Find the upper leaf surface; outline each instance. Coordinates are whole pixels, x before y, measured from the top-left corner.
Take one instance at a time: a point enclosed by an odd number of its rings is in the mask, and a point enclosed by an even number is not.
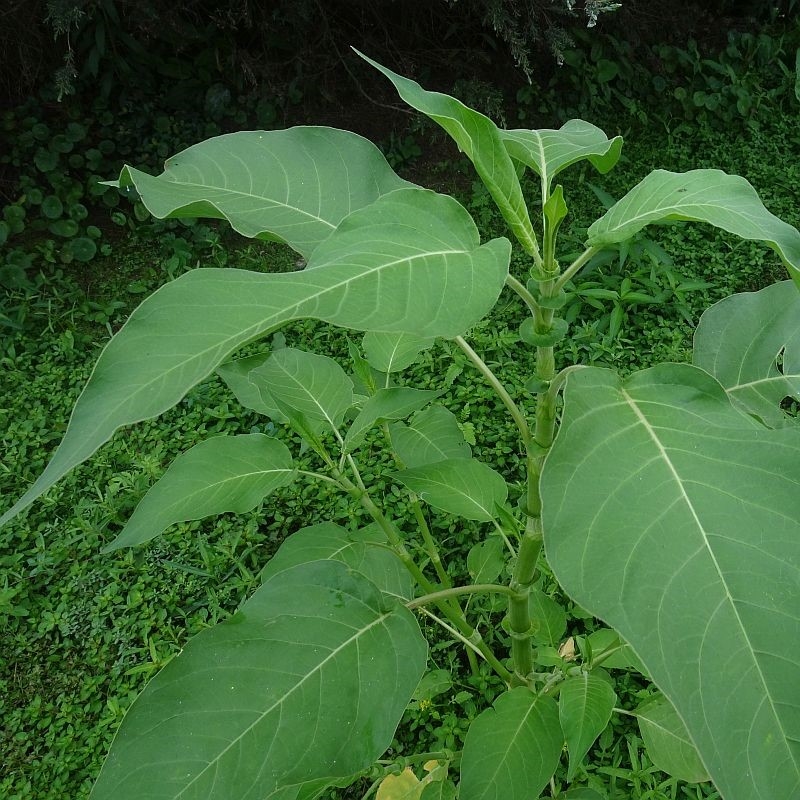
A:
[[[217,367],[216,371],[243,406],[269,417],[277,422],[286,422],[286,417],[273,405],[267,404],[257,386],[250,379],[250,374],[270,357],[271,353],[265,352],[227,361]]]
[[[435,405],[416,415],[409,426],[402,423],[390,424],[390,434],[393,447],[404,464],[410,468],[454,458],[462,458],[467,459],[471,457],[471,449],[460,429],[455,415],[443,406]]]
[[[370,766],[390,744],[395,728],[423,673],[428,648],[413,614],[380,593],[367,579],[335,561],[315,561],[280,572],[265,582],[231,619],[199,634],[150,682],[126,716],[91,796],[95,800],[247,800],[294,796],[286,788],[311,784],[313,797],[319,781],[346,778]]]
[[[721,794],[728,800],[763,800],[800,795],[800,713],[797,692],[800,676],[800,434],[790,427],[771,431],[733,407],[723,388],[703,370],[686,365],[664,365],[621,379],[608,370],[587,367],[568,376],[563,421],[542,476],[543,522],[548,560],[560,583],[576,602],[617,629],[643,661],[653,679],[676,708]]]
[[[227,219],[235,230],[248,237],[283,241],[308,258],[319,243],[326,239],[346,216],[394,190],[412,185],[394,173],[377,147],[354,133],[323,127],[297,127],[286,130],[237,132],[216,137],[195,145],[167,160],[164,173],[156,177],[127,166],[123,169],[118,182],[119,187],[134,186],[148,210],[156,217],[209,217]]]
[[[582,760],[596,739],[607,726],[617,699],[616,695],[610,683],[599,675],[583,672],[564,681],[559,692],[559,717],[569,753],[568,781],[572,780]]]
[[[441,391],[415,389],[406,387],[395,387],[386,389],[380,389],[372,396],[367,399],[362,408],[352,423],[345,438],[346,450],[351,451],[362,442],[367,431],[379,420],[401,419],[422,408],[440,395]]]
[[[702,315],[694,336],[693,363],[713,375],[740,406],[774,428],[783,424],[787,418],[780,405],[786,397],[800,398],[800,294],[792,281],[784,281],[753,293],[736,294],[715,304]]]
[[[322,423],[335,432],[339,429],[346,412],[353,404],[353,383],[338,363],[333,358],[293,348],[287,347],[276,351],[261,365],[251,372],[249,378],[258,388],[266,405],[276,405],[280,408],[287,406],[303,415],[309,421]]]
[[[764,206],[754,188],[743,178],[714,169],[701,169],[682,173],[675,173],[663,170],[654,170],[589,227],[587,245],[600,247],[624,241],[648,224],[671,220],[687,220],[705,222],[745,239],[765,242],[777,252],[795,280],[800,282],[800,232],[769,212]]]
[[[456,458],[395,472],[394,477],[432,506],[453,514],[477,521],[491,521],[497,514],[494,506],[503,504],[507,498],[508,488],[502,476],[489,467],[475,459]]]
[[[454,140],[465,155],[472,161],[479,176],[489,191],[507,223],[523,246],[531,253],[536,247],[532,226],[514,165],[505,147],[499,130],[492,120],[448,95],[423,89],[418,83],[397,74],[356,50],[358,54],[387,77],[393,84],[404,101],[439,124]]]
[[[531,168],[541,177],[543,186],[550,188],[554,177],[562,170],[584,159],[588,160],[602,175],[614,167],[619,158],[623,141],[619,135],[610,140],[601,129],[580,119],[571,119],[558,129],[527,130],[523,129],[501,131],[501,137],[511,157]]]
[[[460,800],[529,800],[538,796],[556,769],[563,744],[563,739],[555,700],[546,696],[537,697],[526,688],[521,687],[505,692],[496,700],[493,707],[484,711],[472,722],[465,739],[461,763]]]
[[[288,536],[260,574],[264,582],[276,574],[299,564],[313,561],[330,559],[343,562],[356,571],[361,573],[387,594],[395,595],[405,600],[413,596],[414,582],[410,574],[397,555],[385,545],[387,537],[377,527],[371,525],[356,531],[349,531],[334,523],[326,522],[303,528]]]
[[[152,539],[172,524],[227,512],[243,513],[252,510],[269,494],[294,479],[295,473],[290,452],[283,443],[262,434],[250,434],[237,436],[217,436],[204,441],[177,457],[164,474],[147,492],[121,533],[103,551],[108,552],[117,548],[137,545]]]
[[[399,190],[354,213],[342,227],[343,244],[338,243],[339,231],[316,250],[312,260],[318,268],[287,274],[264,274],[232,269],[195,269],[158,290],[140,305],[104,349],[73,412],[66,435],[44,473],[18,503],[0,519],[2,525],[110,438],[119,427],[158,415],[178,402],[191,388],[210,374],[231,352],[285,322],[308,316],[359,330],[414,331],[426,336],[457,336],[482,318],[496,302],[508,271],[511,243],[501,238],[481,246],[473,220],[455,200],[426,190]]]

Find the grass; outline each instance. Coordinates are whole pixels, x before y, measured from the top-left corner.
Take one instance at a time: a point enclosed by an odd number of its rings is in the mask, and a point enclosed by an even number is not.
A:
[[[102,556],[99,548],[115,536],[139,499],[176,454],[211,434],[265,430],[265,420],[240,409],[220,380],[209,379],[163,416],[120,432],[100,451],[0,533],[0,796],[13,800],[86,797],[120,719],[148,678],[178,652],[189,637],[229,615],[257,584],[259,571],[286,534],[319,520],[350,521],[351,506],[319,487],[301,484],[282,490],[262,512],[179,525],[145,547]],[[152,236],[143,227],[116,242],[111,255],[86,266],[49,271],[31,288],[10,292],[7,299],[27,325],[25,331],[5,334],[0,349],[0,510],[7,508],[42,469],[64,431],[71,408],[103,344],[144,295],[170,276],[201,263],[241,268],[295,269],[294,257],[277,247],[245,244],[210,226],[156,228]],[[732,292],[757,288],[783,276],[776,256],[759,245],[734,241],[705,227],[670,226],[652,232],[673,262],[655,269],[645,255],[628,260],[624,271],[668,289],[667,275],[708,284],[682,298],[684,314],[667,304],[631,309],[620,337],[612,342],[602,330],[606,308],[591,309],[561,357],[629,370],[662,360],[687,359],[693,326],[703,307]],[[791,119],[782,119],[735,139],[697,131],[675,134],[647,130],[630,137],[622,163],[607,177],[580,168],[564,176],[574,238],[603,210],[584,184],[590,180],[617,198],[655,166],[677,169],[714,165],[749,177],[773,212],[797,226],[796,140]],[[443,401],[473,433],[477,451],[513,477],[518,465],[514,439],[494,396],[468,365],[444,343],[429,351],[408,374],[410,385],[444,389]],[[715,798],[713,788],[684,785],[650,765],[632,719],[620,713],[597,742],[582,780],[611,800]],[[416,705],[407,715],[391,751],[396,755],[461,746],[467,722],[485,703],[488,675],[469,676],[439,633],[435,636],[431,662],[457,675],[453,691]],[[471,342],[502,375],[522,403],[529,365],[521,360],[513,337],[523,313],[514,299],[504,295],[489,320],[471,333]],[[338,332],[314,323],[299,323],[284,331],[290,345],[322,350],[346,361],[346,339]],[[463,570],[470,529],[441,521],[436,532],[455,572]],[[461,196],[488,236],[498,232],[498,220],[478,187]],[[651,689],[634,675],[616,673],[621,708],[636,706]],[[595,623],[560,597],[569,614],[569,635],[590,631]],[[614,282],[620,270],[612,262],[592,277]],[[480,611],[498,622],[497,610],[488,606]]]

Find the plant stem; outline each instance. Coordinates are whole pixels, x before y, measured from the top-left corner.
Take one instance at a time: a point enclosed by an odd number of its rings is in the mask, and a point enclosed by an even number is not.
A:
[[[505,284],[510,288],[523,300],[534,317],[540,312],[540,308],[533,294],[529,291],[525,285],[514,276],[510,274],[506,276]]]
[[[398,762],[405,765],[433,760],[440,761],[452,761],[456,755],[460,754],[460,751],[445,751],[436,751],[424,753],[417,753],[407,756],[400,756],[397,760],[380,759],[376,763],[383,766],[389,766],[398,764]]]
[[[435,541],[432,536],[418,499],[417,495],[409,490],[410,504],[421,533],[426,551],[430,558],[440,582],[446,587],[452,586],[450,577],[444,567]],[[402,469],[406,466],[392,447],[388,423],[384,421],[382,425],[382,431],[395,463]]]
[[[530,431],[526,419],[503,385],[488,366],[460,335],[454,338],[457,344],[484,376],[507,408],[520,432],[523,441],[526,445],[530,439]]]
[[[452,584],[449,574],[445,570],[440,557],[439,552],[421,508],[417,495],[413,492],[409,492],[412,510],[421,532],[426,551],[430,558],[439,579],[440,583],[449,588]]]
[[[372,518],[383,529],[389,543],[406,568],[426,593],[431,594],[440,590],[427,579],[408,551],[403,540],[394,524],[386,518],[370,497],[367,491],[358,487],[343,474],[335,470],[334,475],[344,490],[357,499]],[[459,631],[459,639],[469,643],[490,663],[500,676],[505,679],[512,676],[499,661],[475,628],[468,623],[460,607],[447,597],[436,602],[437,606],[447,618]],[[420,607],[421,612],[426,610]]]
[[[407,608],[412,609],[447,598],[478,593],[500,593],[510,595],[514,595],[514,590],[508,586],[499,584],[474,584],[466,586],[452,587],[419,597],[405,604]]]
[[[589,247],[556,279],[554,288],[556,295],[564,286],[596,253],[600,251],[600,247]]]
[[[328,476],[324,474],[312,471],[302,470],[297,470],[297,475],[302,475],[327,482],[331,483],[340,488],[342,487],[339,482],[335,479]]]
[[[496,657],[486,644],[479,632],[467,624],[472,633],[461,632],[452,627],[422,606],[416,609],[418,613],[422,613],[431,618],[469,648],[480,654],[506,683],[511,684],[514,676]]]

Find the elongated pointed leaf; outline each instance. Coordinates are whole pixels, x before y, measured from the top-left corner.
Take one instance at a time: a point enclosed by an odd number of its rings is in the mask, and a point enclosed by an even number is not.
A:
[[[448,95],[423,89],[418,83],[397,74],[356,50],[358,54],[387,77],[393,84],[404,101],[439,124],[453,139],[464,154],[472,161],[478,174],[494,200],[507,223],[525,249],[531,252],[536,248],[535,237],[516,171],[502,139],[500,129],[487,117]]]
[[[497,514],[494,506],[503,504],[507,497],[508,488],[503,477],[489,467],[474,459],[455,458],[394,473],[395,478],[429,504],[444,511],[473,520],[490,522]]]
[[[536,642],[556,646],[561,640],[567,628],[567,616],[565,610],[552,598],[536,587],[532,587],[529,596],[529,612],[533,628],[533,637]]]
[[[371,525],[356,531],[349,531],[334,523],[326,522],[300,529],[286,539],[261,573],[263,583],[278,573],[300,564],[320,560],[337,560],[365,576],[383,592],[406,600],[413,597],[415,584],[410,574],[395,553],[387,547],[385,534],[376,526]]]
[[[290,452],[282,442],[261,434],[249,434],[237,436],[218,436],[204,441],[177,457],[161,478],[153,485],[139,504],[121,533],[102,552],[109,552],[122,547],[135,546],[156,537],[172,524],[227,512],[245,513],[252,510],[269,494],[292,481],[296,475]]]
[[[543,186],[549,190],[554,177],[564,169],[582,160],[588,160],[602,175],[613,168],[618,161],[623,142],[619,135],[610,140],[601,129],[580,119],[568,120],[560,129],[526,130],[522,129],[501,131],[501,137],[509,153],[513,159],[528,166],[541,177]]]
[[[399,333],[367,332],[363,338],[363,347],[370,365],[381,372],[388,373],[402,370],[414,363],[419,353],[431,346],[435,340],[418,336],[412,333]]]
[[[745,239],[764,242],[776,251],[796,282],[800,282],[800,232],[770,213],[764,206],[754,188],[743,178],[714,169],[701,169],[682,173],[675,173],[663,170],[654,170],[622,198],[588,229],[587,245],[601,247],[624,241],[649,224],[672,220],[687,220],[705,222]]]
[[[607,726],[617,699],[615,692],[608,680],[594,674],[585,672],[564,681],[560,688],[558,700],[560,724],[565,737],[569,755],[567,781],[571,781],[587,752],[597,738]]]
[[[705,372],[689,365],[664,365],[621,379],[611,371],[587,367],[568,376],[563,421],[542,476],[543,520],[547,558],[562,586],[577,603],[618,630],[643,661],[653,679],[676,708],[720,793],[728,800],[797,796],[800,791],[800,719],[797,688],[800,676],[800,432],[790,427],[771,431],[733,407],[723,388]]]
[[[286,422],[286,417],[276,407],[265,402],[262,394],[254,383],[250,379],[250,373],[263,364],[272,355],[268,352],[228,361],[218,366],[216,371],[244,407],[265,415],[278,422]]]
[[[689,782],[700,782],[707,781],[709,777],[682,721],[673,707],[662,694],[650,700],[635,710],[641,734],[651,761],[660,769],[670,775]]]
[[[398,423],[389,426],[392,445],[402,462],[409,467],[416,467],[449,459],[458,458],[471,458],[471,450],[460,429],[455,415],[442,406],[436,405],[421,412],[415,416],[410,426]]]
[[[778,427],[788,419],[779,406],[786,397],[800,398],[800,293],[792,281],[784,281],[757,292],[736,294],[717,303],[703,314],[694,336],[693,363],[709,372],[720,382],[735,402],[746,411],[756,415],[771,427]]]
[[[556,703],[547,696],[537,697],[526,688],[516,688],[501,694],[492,707],[481,713],[471,724],[464,743],[461,766],[460,800],[529,800],[537,797],[557,768],[563,742]]]
[[[399,190],[350,216],[312,257],[320,268],[289,274],[262,274],[238,270],[199,269],[187,273],[147,298],[105,348],[88,383],[76,405],[65,437],[47,468],[28,492],[0,520],[1,526],[109,439],[118,427],[158,415],[179,401],[193,386],[210,374],[231,352],[287,321],[307,316],[360,330],[414,331],[427,336],[456,336],[489,311],[502,290],[510,257],[510,243],[503,238],[481,246],[475,225],[457,201],[425,190]]]
[[[386,389],[380,389],[371,397],[367,399],[362,408],[352,423],[345,438],[345,446],[348,451],[355,449],[362,442],[367,431],[380,420],[395,420],[404,418],[428,404],[442,393],[438,391],[413,389],[405,387],[397,387]]]
[[[353,404],[353,383],[342,368],[333,358],[287,347],[274,352],[265,362],[250,373],[250,381],[256,385],[265,405],[272,405],[284,410],[288,408],[298,412],[308,421],[323,423],[329,430],[338,431],[346,412]]]
[[[394,173],[377,147],[354,133],[323,127],[298,127],[287,130],[237,132],[216,137],[193,146],[167,160],[164,172],[157,178],[126,165],[117,184],[122,188],[134,186],[146,208],[156,217],[208,217],[225,219],[240,233],[248,237],[283,241],[308,258],[316,247],[329,236],[346,216],[392,191],[412,185]]]
[[[390,744],[395,728],[425,668],[428,650],[413,614],[384,595],[366,579],[336,561],[317,561],[278,573],[258,589],[233,618],[196,636],[150,683],[126,716],[93,791],[92,800],[239,800],[288,796],[286,788],[347,777],[371,765]]]

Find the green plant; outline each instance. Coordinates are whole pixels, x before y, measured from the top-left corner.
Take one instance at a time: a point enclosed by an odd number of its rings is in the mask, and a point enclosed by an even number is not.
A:
[[[726,799],[794,796],[798,786],[797,737],[799,506],[796,489],[800,436],[782,401],[797,396],[796,322],[800,299],[791,281],[732,297],[706,311],[695,336],[693,364],[665,364],[622,378],[609,369],[570,365],[558,371],[553,348],[568,335],[565,288],[598,252],[626,241],[647,225],[674,219],[707,222],[741,237],[768,243],[800,283],[800,233],[768,212],[746,180],[714,170],[651,173],[588,228],[584,251],[562,270],[557,236],[568,209],[557,173],[585,159],[602,173],[615,166],[622,142],[577,119],[556,130],[506,131],[447,95],[432,93],[376,64],[409,103],[439,123],[468,155],[530,264],[527,277],[509,274],[511,243],[503,237],[481,244],[475,225],[458,202],[399,179],[373,145],[352,134],[321,127],[235,134],[199,144],[170,159],[161,178],[126,166],[117,184],[134,188],[154,217],[224,217],[243,235],[287,243],[308,262],[303,270],[283,275],[214,268],[189,271],[148,298],[108,344],[76,406],[66,435],[41,477],[1,519],[7,522],[110,438],[118,427],[162,413],[215,370],[246,408],[265,416],[315,457],[318,467],[299,467],[285,442],[259,433],[211,437],[181,454],[149,491],[105,552],[150,541],[174,523],[228,511],[247,512],[290,481],[309,480],[350,500],[339,521],[311,525],[290,536],[261,571],[261,585],[230,620],[200,633],[157,674],[127,714],[93,792],[95,797],[314,797],[363,777],[386,797],[530,798],[550,786],[550,797],[595,797],[582,783],[584,757],[607,728],[618,699],[608,669],[648,675],[659,689],[634,711],[653,764],[689,782],[712,779]],[[406,704],[430,702],[442,674],[425,677],[428,649],[417,615],[462,645],[486,709],[461,696],[462,714],[443,716],[438,750],[381,761]],[[472,455],[482,439],[438,401],[453,374],[471,365],[484,377],[517,430],[517,452],[504,447],[507,432],[484,435],[501,473]],[[521,324],[515,364],[491,366],[464,338],[493,308],[505,286],[517,295],[531,314]],[[360,345],[349,343],[352,377],[331,357],[299,350],[276,334],[287,322],[309,317],[365,333]],[[429,353],[436,338],[455,356],[437,388],[417,389],[399,384],[404,369]],[[613,627],[567,633],[566,613],[555,595],[551,573],[572,600]],[[525,168],[540,176],[542,218],[536,233],[518,180]],[[466,581],[446,559],[441,527],[469,545]],[[653,773],[628,742],[636,782]],[[238,349],[269,336],[271,347],[229,360]],[[521,379],[505,385],[495,373],[505,366]],[[167,659],[157,646],[150,655],[153,666]]]

